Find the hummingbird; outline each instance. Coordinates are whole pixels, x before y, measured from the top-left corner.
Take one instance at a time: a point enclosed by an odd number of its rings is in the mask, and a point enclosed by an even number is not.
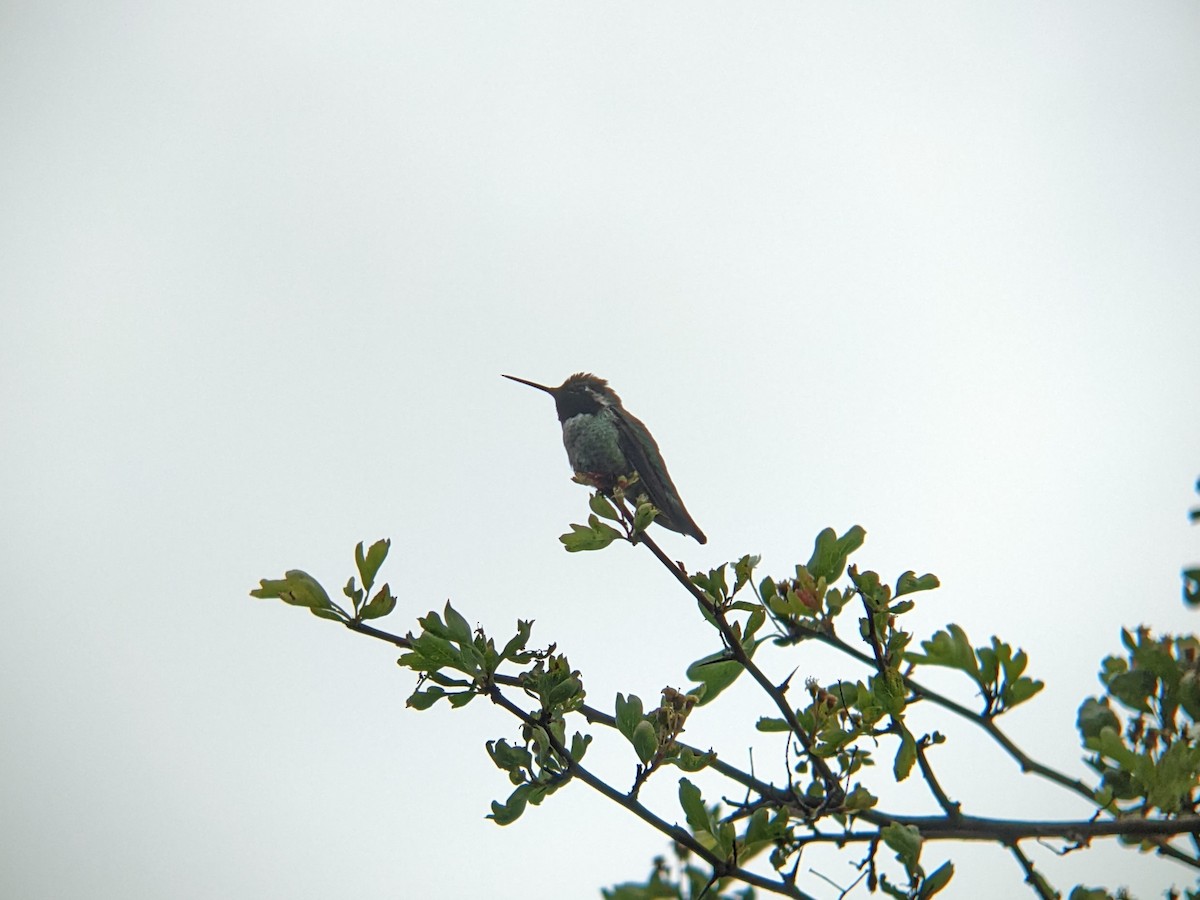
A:
[[[660,513],[654,521],[670,530],[693,537],[701,544],[706,543],[706,537],[688,513],[671,479],[657,444],[644,424],[624,409],[621,400],[604,379],[588,373],[576,373],[557,387],[550,387],[510,375],[504,377],[547,393],[554,398],[569,462],[579,479],[610,495],[621,477],[638,477],[632,491],[645,494]]]

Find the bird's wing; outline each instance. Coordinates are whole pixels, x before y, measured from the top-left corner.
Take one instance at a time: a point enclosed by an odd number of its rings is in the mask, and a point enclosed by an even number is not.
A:
[[[619,446],[626,459],[638,473],[640,488],[636,484],[633,489],[635,494],[644,491],[660,512],[659,523],[671,530],[694,537],[701,542],[705,542],[703,534],[687,512],[670,477],[658,446],[646,427],[640,420],[625,411],[610,407],[618,427]]]

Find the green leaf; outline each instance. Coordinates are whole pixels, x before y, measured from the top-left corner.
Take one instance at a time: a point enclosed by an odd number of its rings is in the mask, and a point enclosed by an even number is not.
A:
[[[1014,681],[1021,676],[1028,664],[1028,656],[1024,651],[1018,650],[1004,666],[1006,680],[1010,681]]]
[[[1022,677],[1010,684],[1006,684],[1002,696],[1002,700],[1006,711],[1031,698],[1041,691],[1044,687],[1043,681]]]
[[[679,800],[689,826],[694,833],[706,832],[711,834],[715,829],[714,824],[704,803],[700,790],[687,777],[681,777],[679,783]]]
[[[910,774],[917,757],[917,750],[915,741],[910,731],[901,724],[901,742],[894,761],[893,772],[897,782],[905,780]]]
[[[363,549],[363,543],[359,542],[356,548],[356,564],[363,586],[364,591],[369,592],[374,583],[374,579],[386,557],[390,546],[390,539],[382,539],[372,544],[369,550],[364,554]]]
[[[756,555],[744,555],[736,562],[734,567],[735,575],[735,584],[733,593],[736,593],[751,580],[755,569],[761,560],[761,557]]]
[[[569,749],[569,753],[573,761],[577,763],[581,761],[585,754],[587,748],[590,744],[592,740],[592,736],[583,734],[576,732],[573,736]]]
[[[656,870],[645,884],[629,882],[620,884],[601,890],[603,900],[677,900],[681,895],[675,887],[662,881],[660,874]]]
[[[949,624],[946,631],[937,631],[931,640],[920,642],[926,654],[908,653],[904,656],[909,662],[936,665],[959,669],[972,676],[976,681],[980,681],[981,675],[976,660],[975,652],[964,630],[959,625]]]
[[[920,900],[932,897],[942,890],[952,879],[954,872],[954,865],[948,861],[923,880],[919,895]]]
[[[1156,692],[1156,678],[1152,671],[1142,668],[1138,668],[1123,672],[1107,680],[1106,685],[1110,694],[1125,706],[1132,710],[1147,713],[1151,712],[1150,699]]]
[[[889,669],[879,675],[872,676],[870,680],[870,686],[872,694],[875,700],[887,714],[896,717],[900,716],[906,707],[907,697],[907,690],[901,677],[895,670]]]
[[[473,632],[470,625],[466,619],[452,607],[448,600],[444,608],[444,612],[448,637],[453,641],[461,645],[473,645]]]
[[[921,850],[922,840],[918,827],[893,822],[881,829],[881,836],[886,844],[896,852],[897,859],[905,865],[906,869],[913,871],[918,864]]]
[[[831,617],[837,616],[850,601],[854,595],[853,591],[848,586],[843,592],[835,588],[831,588],[827,591],[825,599],[825,604]]]
[[[500,739],[496,741],[488,741],[485,746],[487,751],[498,768],[521,775],[521,769],[528,771],[532,769],[532,757],[527,748],[514,746],[504,739]]]
[[[440,687],[434,686],[423,690],[415,691],[406,702],[406,706],[419,710],[425,710],[431,707],[439,700],[449,695]]]
[[[659,511],[652,503],[646,502],[638,505],[634,515],[634,520],[633,525],[635,533],[639,533],[644,532],[659,514]]]
[[[610,501],[600,492],[593,494],[589,501],[589,505],[592,511],[601,517],[610,520],[619,521],[619,515],[617,511]]]
[[[360,619],[367,620],[384,617],[393,611],[397,602],[396,598],[391,594],[389,586],[385,583],[372,599],[360,612]]]
[[[856,564],[849,567],[848,574],[854,584],[868,602],[872,609],[878,611],[890,600],[890,588],[883,585],[878,573],[870,570],[859,572]]]
[[[437,671],[427,672],[427,676],[429,680],[444,687],[471,687],[472,681],[458,678],[454,678]]]
[[[595,515],[590,515],[587,526],[571,524],[572,533],[562,535],[558,538],[568,552],[592,551],[602,549],[610,544],[615,540],[623,538],[622,533],[613,527],[601,522]]]
[[[789,724],[783,718],[769,717],[760,717],[757,721],[755,726],[758,731],[766,733],[782,732],[786,732],[790,730]]]
[[[280,599],[289,604],[311,608],[335,609],[335,607],[325,590],[312,576],[301,570],[288,570],[282,580],[274,580],[266,579],[260,580],[260,587],[251,591],[251,596],[266,599]]]
[[[778,589],[774,580],[769,576],[762,578],[759,587],[759,593],[761,601],[767,605],[772,598],[778,596]]]
[[[583,687],[581,680],[573,674],[569,674],[551,688],[548,698],[549,704],[555,706],[565,703],[575,697],[582,697]]]
[[[502,659],[519,661],[515,659],[526,646],[530,637],[533,621],[517,620],[517,632],[506,644],[501,654]]]
[[[688,748],[684,748],[676,755],[670,759],[671,763],[686,772],[697,772],[713,764],[717,758],[717,754],[711,751],[699,754]]]
[[[860,526],[854,525],[842,536],[838,538],[832,528],[826,528],[817,536],[813,553],[805,567],[815,580],[823,576],[830,585],[842,575],[849,555],[863,545],[866,533]]]
[[[735,660],[729,660],[727,652],[722,650],[708,655],[692,663],[688,668],[686,676],[701,683],[697,686],[688,689],[688,693],[694,694],[699,698],[698,705],[705,705],[713,700],[736,680],[744,671],[742,665]]]
[[[847,796],[843,803],[843,808],[848,812],[855,812],[865,810],[874,807],[878,801],[877,798],[861,785],[857,785]]]
[[[1144,768],[1145,758],[1131,750],[1125,743],[1120,733],[1110,728],[1103,728],[1096,738],[1090,738],[1085,741],[1085,746],[1116,762],[1122,769],[1135,775],[1139,774],[1139,770]]]
[[[467,671],[461,653],[447,640],[427,631],[412,639],[411,648],[436,669],[446,666],[462,671]],[[402,662],[407,658],[407,654],[401,657]]]
[[[1001,658],[996,649],[1008,650],[1007,645],[999,645],[998,649],[986,648],[978,648],[977,655],[979,663],[980,679],[983,684],[994,684],[997,680],[1000,668]],[[993,637],[993,644],[998,643]]]
[[[644,764],[649,763],[658,750],[658,737],[653,725],[644,719],[635,726],[631,740],[636,753],[640,761]]]
[[[898,580],[894,594],[895,597],[910,593],[935,589],[939,587],[940,583],[936,576],[932,574],[927,574],[917,577],[914,572],[910,570],[902,574]]]
[[[837,699],[841,707],[847,709],[853,707],[857,703],[859,692],[859,684],[847,681],[841,681],[831,684],[826,690]]]
[[[332,609],[310,608],[310,612],[314,615],[320,618],[341,622],[349,621],[349,617],[339,609]]]
[[[524,811],[533,789],[530,784],[521,784],[516,789],[505,804],[501,804],[494,801],[491,803],[492,813],[486,817],[491,819],[501,826],[510,824],[518,819]]]
[[[628,698],[618,692],[615,703],[615,715],[616,725],[621,734],[632,742],[634,729],[644,720],[643,704],[639,696],[631,694]]]

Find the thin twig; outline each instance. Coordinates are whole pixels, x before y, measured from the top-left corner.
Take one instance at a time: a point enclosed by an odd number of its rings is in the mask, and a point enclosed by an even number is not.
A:
[[[1031,861],[1023,852],[1015,841],[1007,845],[1013,855],[1021,866],[1025,874],[1025,882],[1030,885],[1041,900],[1059,900],[1060,895],[1051,889],[1037,873]]]
[[[867,617],[867,637],[873,653],[876,670],[882,675],[886,674],[888,667],[876,632],[874,612],[862,592],[858,591],[861,600]]]
[[[938,803],[950,818],[956,819],[961,817],[961,803],[949,799],[938,781],[927,758],[926,751],[929,746],[928,736],[923,736],[916,744],[917,761],[926,782]]]

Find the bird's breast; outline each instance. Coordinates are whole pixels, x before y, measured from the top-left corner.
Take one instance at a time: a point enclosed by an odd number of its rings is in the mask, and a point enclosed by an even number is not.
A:
[[[630,474],[630,467],[619,445],[619,436],[616,424],[609,413],[602,411],[594,414],[584,413],[571,417],[562,423],[563,440],[569,460],[575,472],[607,475],[612,477]]]

